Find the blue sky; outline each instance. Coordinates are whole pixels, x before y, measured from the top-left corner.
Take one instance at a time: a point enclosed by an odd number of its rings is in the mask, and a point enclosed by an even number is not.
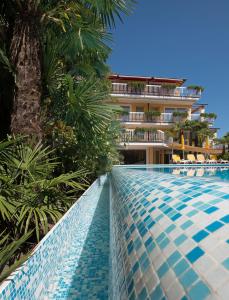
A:
[[[208,112],[215,112],[218,116],[214,127],[220,127],[219,137],[229,130],[229,46],[229,0],[145,0],[139,0],[132,15],[124,18],[124,24],[118,23],[113,33],[113,51],[108,61],[113,72],[121,74],[134,75],[140,75],[166,77],[179,77],[189,79],[186,83],[188,85],[194,84],[203,86],[205,90],[200,103],[208,103],[207,108]]]

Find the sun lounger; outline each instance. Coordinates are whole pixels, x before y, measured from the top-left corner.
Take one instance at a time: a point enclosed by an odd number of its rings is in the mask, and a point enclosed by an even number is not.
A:
[[[180,164],[178,163],[183,164],[187,164],[190,162],[188,160],[182,159],[181,159],[179,155],[174,155],[176,154],[172,155],[172,159],[173,163],[178,164],[176,163]]]
[[[197,162],[200,163],[206,163],[206,160],[203,154],[197,154]]]
[[[226,164],[228,164],[229,162],[228,160],[225,160],[221,159],[220,158],[219,163]]]
[[[217,157],[214,155],[210,155],[210,159],[207,159],[206,162],[212,164],[218,163]]]
[[[194,154],[189,154],[188,153],[187,158],[190,163],[198,163],[197,159],[195,158]]]

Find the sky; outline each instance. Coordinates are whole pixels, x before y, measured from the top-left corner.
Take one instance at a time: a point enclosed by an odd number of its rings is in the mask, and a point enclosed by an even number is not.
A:
[[[199,103],[208,103],[207,111],[216,113],[218,117],[215,123],[214,127],[220,128],[218,136],[223,136],[229,129],[229,11],[229,0],[139,0],[133,12],[130,16],[124,18],[123,23],[117,22],[116,27],[112,32],[113,36],[112,50],[113,50],[108,62],[113,72],[118,74],[183,78],[187,79],[186,85],[198,85],[203,86],[205,90]]]

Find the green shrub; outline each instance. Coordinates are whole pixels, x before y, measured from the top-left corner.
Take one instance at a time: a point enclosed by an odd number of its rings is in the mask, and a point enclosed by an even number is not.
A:
[[[24,254],[46,234],[49,230],[70,207],[74,202],[79,194],[87,185],[86,178],[87,173],[84,169],[73,172],[56,176],[55,170],[59,164],[58,160],[54,155],[54,151],[40,144],[31,147],[24,139],[20,138],[7,141],[0,142],[0,226],[1,230],[0,239],[0,258],[4,253],[5,259],[1,261],[1,271],[12,265]]]

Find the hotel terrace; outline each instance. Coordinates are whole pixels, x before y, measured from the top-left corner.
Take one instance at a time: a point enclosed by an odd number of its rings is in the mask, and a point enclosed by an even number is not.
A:
[[[203,116],[206,104],[198,104],[201,94],[201,87],[194,86],[187,87],[183,86],[186,80],[177,78],[141,77],[143,76],[127,76],[114,74],[109,77],[112,84],[112,91],[111,95],[114,103],[122,107],[123,111],[118,117],[121,122],[123,129],[119,147],[124,157],[124,163],[129,164],[137,163],[156,164],[170,163],[172,149],[179,149],[179,144],[175,144],[172,138],[167,136],[166,131],[173,126],[177,122],[188,120],[208,121],[212,130],[216,132],[217,130],[213,128],[214,118],[210,119]],[[191,144],[189,151],[201,151],[201,149],[193,148]],[[185,144],[189,145],[188,136],[185,134]]]

